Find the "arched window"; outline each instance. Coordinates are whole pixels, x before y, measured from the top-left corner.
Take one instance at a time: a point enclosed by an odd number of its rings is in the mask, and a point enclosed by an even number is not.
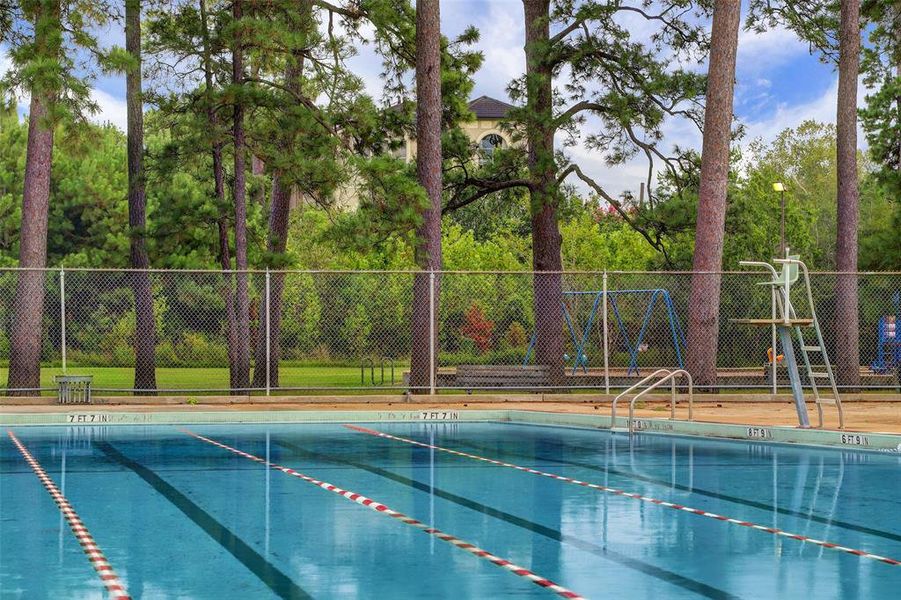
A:
[[[495,133],[490,133],[483,137],[479,142],[480,158],[484,161],[490,161],[492,158],[495,150],[504,147],[505,143],[504,139],[499,135]]]

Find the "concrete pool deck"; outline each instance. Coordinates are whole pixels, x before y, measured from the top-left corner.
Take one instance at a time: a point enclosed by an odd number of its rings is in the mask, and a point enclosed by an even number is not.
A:
[[[0,414],[42,414],[99,410],[133,412],[184,411],[192,412],[215,411],[345,411],[358,409],[368,411],[425,410],[526,410],[570,414],[610,414],[612,397],[604,394],[483,394],[459,395],[411,396],[408,400],[399,395],[341,396],[150,396],[138,397],[116,396],[97,396],[91,405],[64,405],[49,397],[0,397]],[[729,394],[695,395],[693,420],[703,422],[765,426],[795,427],[797,418],[790,395],[781,395],[774,399],[766,394]],[[868,394],[850,396],[843,401],[846,431],[901,433],[901,394]],[[636,406],[635,417],[667,419],[669,415],[669,396],[652,395]],[[838,429],[838,417],[835,407],[824,406],[825,429]],[[687,416],[687,401],[682,397],[677,405],[676,418],[683,421]],[[628,402],[625,398],[618,403],[618,416],[628,415]],[[808,401],[811,423],[816,424],[816,406]]]

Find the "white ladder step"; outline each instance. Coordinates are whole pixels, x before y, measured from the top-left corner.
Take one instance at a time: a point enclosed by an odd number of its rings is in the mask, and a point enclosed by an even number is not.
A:
[[[837,402],[835,398],[817,398],[816,401],[817,404],[826,405],[837,405]]]
[[[824,372],[810,372],[809,375],[813,378],[829,378],[830,376],[828,373]]]
[[[805,346],[807,345],[803,346],[804,351],[809,352],[821,352],[822,348],[819,346]]]

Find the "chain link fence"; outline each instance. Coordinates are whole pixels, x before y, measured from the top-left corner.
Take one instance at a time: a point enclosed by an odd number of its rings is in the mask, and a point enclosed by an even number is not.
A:
[[[54,269],[38,270],[0,269],[0,394],[53,392],[55,374],[92,375],[97,394],[212,393],[294,394],[303,392],[392,393],[484,389],[610,390],[625,387],[657,368],[683,367],[686,360],[691,272],[630,272],[539,274],[527,272],[328,272],[314,271],[254,272]],[[785,374],[768,366],[768,349],[774,347],[771,329],[738,324],[734,319],[771,317],[772,295],[761,272],[722,273],[717,353],[717,387],[726,390],[787,390]],[[901,273],[860,273],[857,277],[861,388],[897,390],[901,351],[895,325],[901,314]],[[836,320],[835,295],[838,273],[813,273],[810,287],[830,358],[835,359]],[[413,362],[413,319],[424,318],[436,342]],[[136,386],[136,348],[143,342],[153,360],[152,387]],[[137,319],[135,307],[141,289],[149,289],[151,313]],[[803,284],[793,287],[793,301],[800,316],[807,313]],[[236,290],[242,276],[247,282],[247,312],[241,317]],[[541,368],[557,374],[551,381],[534,378]],[[428,371],[424,378],[411,377],[411,364]],[[428,277],[428,285],[416,292],[415,277]],[[560,334],[537,336],[536,328]]]

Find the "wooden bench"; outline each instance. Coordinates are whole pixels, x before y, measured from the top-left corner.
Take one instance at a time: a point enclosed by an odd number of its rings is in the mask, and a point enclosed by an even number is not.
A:
[[[473,389],[497,389],[501,388],[523,390],[537,389],[541,390],[547,386],[549,371],[548,366],[484,365],[459,365],[457,369],[454,387],[465,389],[471,394]]]

